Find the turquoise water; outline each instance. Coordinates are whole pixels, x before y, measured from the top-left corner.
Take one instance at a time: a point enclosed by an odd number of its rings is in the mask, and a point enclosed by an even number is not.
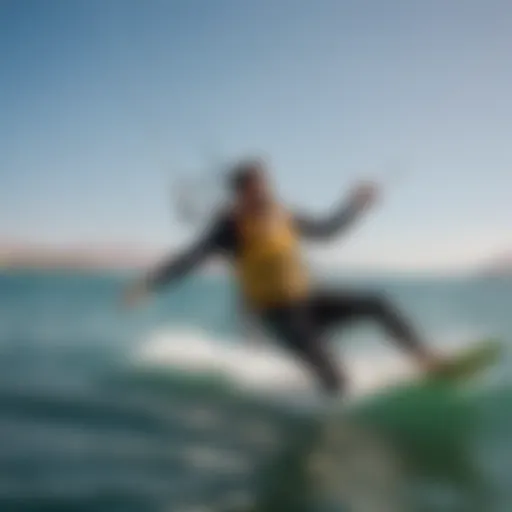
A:
[[[508,341],[512,339],[512,281],[479,279],[387,278],[347,283],[333,275],[328,282],[386,290],[413,317],[430,341],[446,351],[492,335],[503,340],[507,348],[499,365],[467,389],[419,389],[405,397],[392,394],[365,413],[357,404],[370,392],[381,388],[410,366],[376,329],[368,327],[354,328],[332,339],[353,383],[344,420],[327,420],[309,379],[291,360],[270,345],[248,341],[234,311],[234,299],[227,282],[220,278],[193,278],[136,313],[129,313],[118,307],[118,297],[127,279],[121,275],[19,272],[0,277],[0,510],[124,511],[349,510],[360,512],[395,510],[420,511],[483,510],[508,512],[512,506],[512,411]],[[368,459],[372,460],[356,484],[350,460]],[[310,455],[324,452],[323,470],[313,471]],[[326,425],[334,426],[335,440],[324,432]]]

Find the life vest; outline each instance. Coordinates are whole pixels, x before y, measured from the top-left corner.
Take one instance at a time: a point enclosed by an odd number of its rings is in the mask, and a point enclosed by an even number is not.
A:
[[[305,267],[300,256],[298,235],[295,231],[291,217],[281,209],[276,207],[264,216],[241,216],[236,220],[241,243],[240,250],[235,262],[242,294],[248,305],[255,309],[259,309],[278,306],[301,299],[308,293],[309,281]]]

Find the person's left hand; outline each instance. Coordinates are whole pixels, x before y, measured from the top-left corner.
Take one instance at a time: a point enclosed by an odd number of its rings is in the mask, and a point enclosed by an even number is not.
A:
[[[131,309],[137,306],[147,299],[150,293],[147,286],[146,282],[141,280],[134,283],[126,289],[122,297],[122,303],[125,308]]]
[[[379,188],[376,183],[368,182],[362,182],[355,187],[351,194],[351,199],[354,203],[359,209],[365,209],[371,207],[377,201],[379,194]]]

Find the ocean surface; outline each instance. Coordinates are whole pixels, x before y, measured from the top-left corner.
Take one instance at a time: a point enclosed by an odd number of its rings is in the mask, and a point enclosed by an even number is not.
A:
[[[469,511],[510,512],[512,508],[512,395],[511,390],[512,280],[475,278],[395,277],[362,279],[328,275],[329,284],[385,290],[413,319],[429,341],[447,353],[489,336],[504,342],[504,356],[490,371],[461,389],[424,389],[371,406],[365,424],[354,411],[382,389],[410,376],[415,368],[375,326],[355,326],[333,335],[332,342],[352,383],[345,404],[325,404],[308,375],[270,341],[246,330],[239,320],[230,282],[223,277],[194,277],[135,312],[119,307],[119,296],[130,277],[111,274],[19,271],[0,275],[0,511],[182,512],[259,511]]]

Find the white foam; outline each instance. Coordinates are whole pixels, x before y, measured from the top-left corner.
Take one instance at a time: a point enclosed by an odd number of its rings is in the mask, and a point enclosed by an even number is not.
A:
[[[136,364],[146,367],[178,369],[200,374],[214,372],[232,380],[237,385],[254,390],[274,393],[315,389],[315,384],[311,375],[294,357],[269,343],[256,344],[233,340],[220,340],[210,337],[206,332],[199,330],[169,328],[160,330],[151,334],[140,346],[136,354]],[[400,381],[415,374],[415,367],[402,355],[390,349],[389,354],[381,351],[355,353],[345,356],[340,362],[349,377],[351,394],[359,395]]]
[[[135,356],[135,363],[146,367],[177,369],[199,374],[218,373],[241,387],[273,394],[292,391],[310,391],[317,388],[310,372],[289,353],[279,349],[277,345],[267,342],[256,343],[239,340],[216,339],[203,330],[171,327],[161,329],[150,334],[141,344]],[[394,347],[390,341],[388,348],[385,343],[377,343],[370,349],[346,351],[339,361],[349,380],[350,396],[357,397],[411,378],[419,372],[414,362]],[[457,335],[436,337],[447,341],[435,344],[449,353],[453,351],[470,340],[478,339],[474,332],[461,334],[459,329]]]
[[[194,373],[202,373],[215,372],[232,379],[238,384],[262,390],[288,389],[307,386],[307,373],[295,363],[293,359],[269,345],[256,345],[243,342],[220,340],[208,336],[206,332],[198,330],[170,328],[160,330],[151,334],[141,345],[136,355],[136,361],[140,364],[158,367],[176,368]]]

